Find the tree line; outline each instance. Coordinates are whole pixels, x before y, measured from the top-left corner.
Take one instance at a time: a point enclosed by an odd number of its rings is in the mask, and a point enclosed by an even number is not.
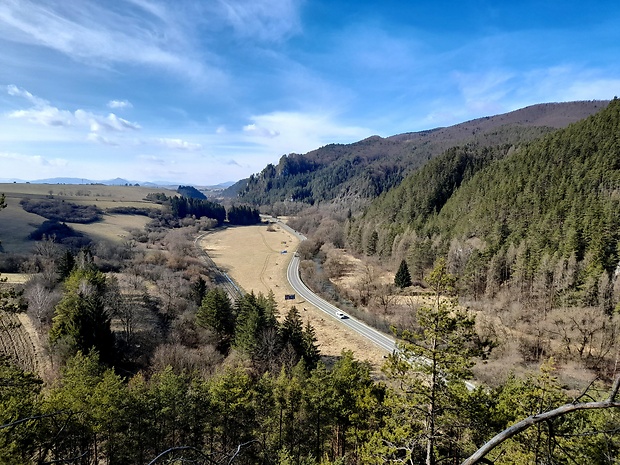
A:
[[[246,205],[233,205],[226,209],[223,205],[207,200],[206,197],[200,198],[190,192],[191,196],[184,195],[187,192],[187,186],[180,186],[184,188],[181,192],[182,196],[167,196],[164,194],[149,194],[149,200],[155,201],[169,206],[171,214],[178,219],[189,217],[199,218],[204,217],[214,219],[221,225],[226,219],[230,224],[241,225],[248,225],[260,223],[260,214],[258,209],[250,207]]]

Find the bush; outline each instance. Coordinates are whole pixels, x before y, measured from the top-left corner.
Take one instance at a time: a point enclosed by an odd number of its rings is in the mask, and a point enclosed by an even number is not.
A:
[[[90,243],[91,241],[64,223],[60,223],[55,220],[46,220],[39,227],[28,236],[29,239],[34,240],[41,240],[45,237],[51,238],[55,242],[63,244],[73,248],[79,248]]]
[[[78,205],[64,200],[52,199],[22,199],[20,203],[25,211],[39,215],[50,220],[54,220],[58,222],[67,222],[88,224],[99,220],[102,212],[99,208],[93,205]]]
[[[151,217],[159,212],[157,210],[149,208],[141,208],[129,206],[125,206],[121,207],[117,207],[109,208],[105,211],[110,214],[118,214],[133,215],[137,215]]]

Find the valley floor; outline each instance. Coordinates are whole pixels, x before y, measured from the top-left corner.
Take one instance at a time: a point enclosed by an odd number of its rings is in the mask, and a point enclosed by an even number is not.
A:
[[[230,276],[244,291],[267,294],[271,290],[275,295],[279,310],[282,317],[293,304],[298,308],[304,321],[308,321],[315,329],[321,353],[326,363],[340,356],[342,349],[352,350],[357,358],[369,361],[376,371],[380,368],[384,360],[385,352],[342,325],[339,321],[325,314],[310,304],[298,298],[294,300],[285,300],[285,294],[294,294],[286,278],[286,270],[299,242],[294,236],[277,225],[258,225],[256,226],[230,227],[205,235],[200,244],[214,262]]]

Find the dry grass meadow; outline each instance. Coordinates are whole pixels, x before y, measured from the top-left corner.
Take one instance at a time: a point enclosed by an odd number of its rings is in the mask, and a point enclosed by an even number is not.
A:
[[[124,186],[45,184],[9,183],[0,185],[0,194],[5,193],[7,206],[0,215],[0,241],[5,252],[26,253],[31,251],[35,243],[26,239],[28,235],[46,220],[43,217],[23,210],[19,202],[24,198],[45,198],[50,196],[78,204],[94,205],[103,210],[118,207],[145,207],[156,209],[159,205],[144,200],[147,194],[166,190],[162,188],[157,189],[135,186]],[[95,240],[104,239],[122,243],[130,229],[143,229],[149,218],[144,216],[130,215],[105,214],[101,221],[89,224],[67,223],[74,229],[91,237]]]
[[[247,292],[252,291],[265,294],[272,290],[276,297],[281,316],[285,315],[294,304],[302,315],[304,322],[308,321],[315,328],[322,355],[327,363],[336,359],[344,348],[352,350],[357,358],[369,361],[376,370],[382,365],[386,353],[343,325],[340,321],[327,315],[304,300],[285,300],[284,295],[293,293],[286,278],[286,271],[292,256],[298,245],[298,240],[290,233],[277,225],[255,225],[257,226],[231,227],[218,230],[204,236],[200,244],[218,266],[229,274],[232,279]]]

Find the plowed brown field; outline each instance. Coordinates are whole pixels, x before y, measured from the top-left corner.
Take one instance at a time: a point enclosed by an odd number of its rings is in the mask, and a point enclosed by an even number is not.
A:
[[[39,361],[34,343],[24,324],[23,319],[28,323],[26,314],[18,314],[0,311],[0,354],[7,356],[10,360],[25,371],[37,373],[39,369]]]

